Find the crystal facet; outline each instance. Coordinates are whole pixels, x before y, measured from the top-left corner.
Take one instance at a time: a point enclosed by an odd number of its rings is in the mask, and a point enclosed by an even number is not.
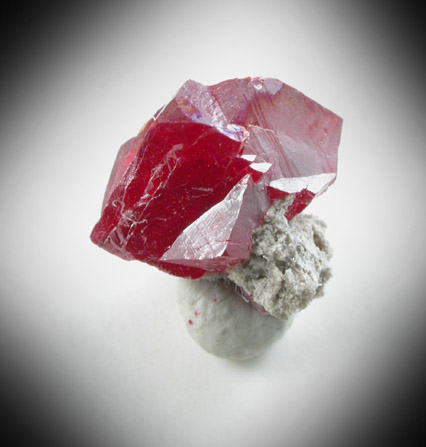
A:
[[[137,136],[131,139],[121,147],[114,165],[104,198],[101,218],[90,236],[94,243],[126,260],[134,259],[146,262],[174,275],[195,279],[207,273],[220,273],[249,257],[254,229],[262,224],[264,216],[274,201],[290,196],[294,200],[285,215],[289,220],[302,211],[312,200],[335,181],[337,169],[337,151],[340,139],[342,119],[296,90],[275,79],[265,78],[246,78],[229,80],[212,86],[206,86],[191,80],[185,83],[171,102],[162,108],[146,123]]]

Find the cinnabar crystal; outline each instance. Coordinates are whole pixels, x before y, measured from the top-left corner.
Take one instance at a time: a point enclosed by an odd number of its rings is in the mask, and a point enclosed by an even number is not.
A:
[[[173,275],[195,279],[207,273],[221,273],[231,266],[248,258],[254,229],[263,223],[264,215],[275,200],[291,196],[293,201],[285,216],[290,219],[303,210],[312,200],[335,181],[337,169],[337,152],[340,139],[342,119],[298,91],[275,79],[267,78],[247,78],[230,80],[211,86],[206,86],[191,80],[185,83],[171,102],[161,109],[149,120],[136,137],[132,138],[121,147],[114,165],[104,198],[101,217],[91,235],[92,242],[126,260],[141,260]]]

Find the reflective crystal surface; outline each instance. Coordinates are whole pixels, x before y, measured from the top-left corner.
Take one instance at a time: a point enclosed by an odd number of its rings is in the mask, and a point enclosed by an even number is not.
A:
[[[185,83],[172,101],[161,109],[146,123],[137,136],[131,139],[121,147],[114,165],[104,198],[101,217],[90,236],[94,243],[126,260],[134,259],[146,262],[174,275],[196,279],[207,273],[220,273],[249,257],[253,230],[263,223],[263,216],[275,200],[291,196],[294,202],[287,210],[286,218],[291,219],[335,181],[337,168],[337,152],[340,139],[342,119],[298,91],[275,79],[265,78],[247,78],[229,80],[212,86],[206,86],[191,80]]]

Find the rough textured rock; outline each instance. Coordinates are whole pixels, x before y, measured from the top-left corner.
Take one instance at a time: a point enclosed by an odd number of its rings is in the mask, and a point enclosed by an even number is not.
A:
[[[330,278],[331,274],[329,263],[332,251],[324,236],[326,226],[324,222],[314,216],[302,214],[295,217],[292,221],[288,222],[284,215],[288,205],[285,201],[279,201],[274,204],[266,215],[264,225],[256,229],[253,236],[253,246],[248,260],[228,270],[224,276],[238,286],[244,294],[260,305],[270,314],[281,320],[285,320],[291,315],[307,306],[311,300],[322,295],[325,282]]]
[[[279,339],[292,323],[291,317],[288,321],[281,321],[271,316],[263,316],[237,294],[233,285],[222,280],[211,281],[205,280],[190,280],[180,279],[178,289],[180,310],[188,330],[193,339],[204,349],[214,355],[228,359],[243,360],[255,357],[263,352]]]

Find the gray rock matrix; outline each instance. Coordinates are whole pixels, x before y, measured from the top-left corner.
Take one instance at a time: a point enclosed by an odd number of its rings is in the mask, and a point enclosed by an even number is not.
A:
[[[284,218],[288,203],[285,199],[276,202],[268,211],[265,217],[264,225],[256,229],[253,236],[253,244],[250,259],[228,270],[224,275],[226,279],[231,281],[241,288],[244,294],[249,296],[273,316],[281,320],[287,320],[291,315],[304,308],[314,299],[322,295],[325,282],[331,277],[331,271],[329,263],[332,253],[332,249],[324,237],[326,227],[325,223],[315,216],[300,213],[289,222]]]

